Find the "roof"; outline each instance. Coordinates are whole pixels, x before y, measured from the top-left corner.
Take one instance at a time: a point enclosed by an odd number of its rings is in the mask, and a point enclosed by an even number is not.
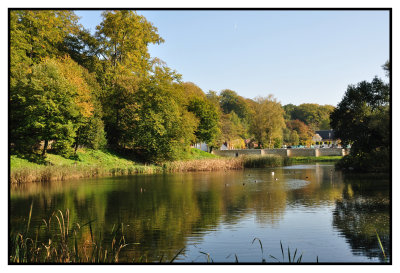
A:
[[[328,139],[332,139],[330,140],[336,139],[335,135],[333,130],[318,130],[320,131],[315,131],[315,133],[320,135],[321,136],[323,140]]]

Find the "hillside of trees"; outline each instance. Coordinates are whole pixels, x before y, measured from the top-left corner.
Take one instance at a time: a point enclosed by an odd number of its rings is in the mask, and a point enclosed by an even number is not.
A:
[[[284,145],[310,145],[315,130],[330,129],[330,116],[335,108],[331,105],[303,104],[297,106],[292,104],[283,105],[272,95],[251,99],[242,97],[232,90],[203,91],[195,83],[183,82],[180,74],[169,67],[161,60],[149,54],[147,46],[164,42],[154,25],[134,11],[105,11],[102,15],[102,21],[93,35],[78,23],[78,18],[73,11],[55,10],[10,10],[10,89],[9,138],[11,154],[46,156],[48,151],[72,158],[79,147],[98,149],[106,148],[130,153],[147,162],[160,162],[182,158],[194,143],[205,142],[212,149],[217,149],[224,143],[230,148],[272,148]]]

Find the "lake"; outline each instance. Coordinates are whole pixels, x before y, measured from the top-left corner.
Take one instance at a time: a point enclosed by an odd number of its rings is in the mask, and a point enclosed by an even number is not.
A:
[[[44,184],[36,183],[10,187],[10,229],[26,223],[32,201],[33,207],[31,225],[34,229],[39,227],[39,241],[44,230],[43,219],[48,220],[54,211],[68,209],[70,214],[70,224],[79,223],[81,227],[80,238],[89,241],[91,236],[103,236],[105,243],[112,243],[111,233],[117,224],[123,223],[126,242],[131,244],[122,249],[120,255],[120,262],[144,261],[154,262],[171,260],[180,250],[184,249],[174,262],[198,263],[213,262],[247,262],[288,262],[288,247],[292,257],[296,251],[296,260],[302,253],[302,262],[321,262],[372,263],[385,261],[374,230],[378,233],[387,256],[390,257],[390,209],[390,178],[384,178],[353,175],[349,177],[334,169],[332,164],[312,164],[260,169],[247,169],[240,171],[183,173],[152,175],[141,175],[48,183]],[[284,250],[283,258],[280,242]]]

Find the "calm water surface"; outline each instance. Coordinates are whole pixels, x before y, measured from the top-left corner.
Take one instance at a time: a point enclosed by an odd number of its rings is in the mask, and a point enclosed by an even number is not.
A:
[[[235,254],[240,262],[261,262],[263,258],[268,262],[276,262],[270,255],[282,261],[280,245],[281,240],[286,253],[289,246],[292,255],[296,248],[298,253],[303,253],[303,262],[315,262],[317,255],[320,262],[382,262],[383,258],[375,233],[376,229],[389,256],[390,244],[390,180],[385,179],[354,176],[346,177],[340,172],[335,171],[333,165],[315,164],[262,169],[248,169],[241,171],[191,173],[177,174],[145,175],[25,185],[11,188],[10,216],[11,228],[25,222],[33,200],[32,226],[38,226],[56,210],[70,209],[71,222],[83,224],[94,219],[92,225],[94,237],[102,234],[105,241],[111,241],[110,235],[114,225],[123,222],[127,241],[134,244],[122,249],[120,261],[129,262],[144,256],[149,261],[158,261],[162,255],[168,261],[181,249],[185,249],[175,262],[207,262],[207,252],[214,262],[235,262]],[[81,229],[83,239],[90,238],[89,227],[85,226]],[[257,240],[252,244],[254,238],[259,238],[263,245],[263,253]]]

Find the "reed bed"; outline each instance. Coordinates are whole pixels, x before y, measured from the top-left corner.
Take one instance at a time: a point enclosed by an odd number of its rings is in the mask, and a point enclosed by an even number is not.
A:
[[[40,182],[61,181],[74,179],[107,176],[129,175],[143,173],[150,174],[155,173],[159,173],[163,171],[161,167],[140,165],[128,167],[122,167],[106,168],[103,166],[80,166],[63,165],[59,166],[42,166],[34,168],[22,168],[10,171],[10,183],[15,184],[21,183]]]
[[[243,157],[243,164],[245,168],[258,168],[273,167],[286,166],[292,164],[292,158],[288,157],[284,157],[271,155],[264,155],[260,156],[256,155],[250,155],[252,156],[247,156]]]
[[[165,163],[163,167],[166,172],[182,172],[205,171],[228,170],[238,170],[243,169],[243,158],[221,158],[205,159],[182,161],[177,161]]]
[[[122,223],[114,226],[111,232],[112,239],[111,244],[105,244],[100,236],[96,238],[92,232],[91,221],[85,224],[81,225],[77,223],[71,225],[69,212],[68,208],[64,213],[60,210],[54,212],[48,220],[44,219],[41,225],[43,225],[47,236],[45,240],[38,239],[38,234],[41,226],[32,229],[30,223],[32,212],[32,204],[31,206],[27,226],[21,227],[19,231],[11,231],[9,241],[9,263],[13,264],[26,263],[53,263],[57,264],[62,263],[118,263],[121,250],[130,244],[126,243],[124,232],[124,226]],[[78,233],[86,226],[90,231],[90,239],[79,239]]]

